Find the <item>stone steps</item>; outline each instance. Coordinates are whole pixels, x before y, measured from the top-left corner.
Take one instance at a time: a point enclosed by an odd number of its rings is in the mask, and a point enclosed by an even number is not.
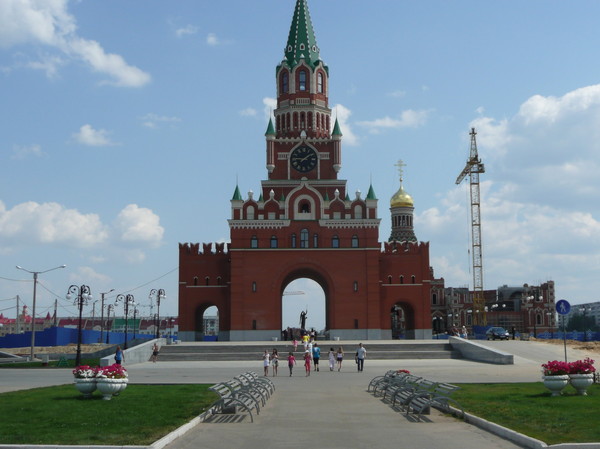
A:
[[[204,343],[194,344],[188,343],[184,344],[166,345],[161,348],[159,362],[192,361],[252,361],[261,360],[263,352],[267,348],[271,353],[273,348],[277,348],[280,355],[280,359],[284,359],[293,347],[287,342],[270,342],[270,344],[264,343],[239,345],[225,344],[216,344],[212,345]],[[416,343],[365,344],[368,359],[379,360],[406,359],[444,359],[457,358],[458,356],[447,342],[439,343]],[[325,362],[330,347],[338,348],[341,342],[318,342],[322,352],[321,360]],[[348,344],[345,348],[345,360],[353,360],[356,344]],[[298,346],[294,354],[297,359],[301,359],[304,351],[302,346]]]

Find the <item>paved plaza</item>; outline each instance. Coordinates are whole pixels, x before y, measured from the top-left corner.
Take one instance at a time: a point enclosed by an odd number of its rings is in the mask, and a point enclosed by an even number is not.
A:
[[[358,373],[352,357],[345,360],[341,371],[330,372],[324,359],[320,372],[313,372],[307,378],[300,360],[291,378],[284,363],[280,364],[279,376],[272,379],[276,386],[276,391],[252,423],[246,418],[236,422],[226,415],[218,415],[209,421],[198,425],[180,437],[165,445],[170,449],[207,448],[214,449],[275,448],[279,449],[303,447],[327,448],[396,448],[425,449],[443,447],[477,448],[494,449],[523,447],[472,425],[434,411],[422,422],[415,422],[366,391],[370,379],[391,369],[408,369],[414,374],[438,382],[527,382],[540,381],[542,364],[549,360],[564,359],[564,347],[535,342],[507,341],[481,343],[516,355],[514,365],[492,365],[456,359],[432,360],[369,360],[367,355],[364,372]],[[230,379],[244,371],[262,372],[261,354],[257,354],[257,362],[149,362],[127,366],[131,383],[213,383]],[[71,383],[71,375],[64,370],[0,370],[0,392],[39,386]],[[568,349],[569,360],[599,355]],[[354,343],[343,342],[345,350],[351,354],[355,347]]]

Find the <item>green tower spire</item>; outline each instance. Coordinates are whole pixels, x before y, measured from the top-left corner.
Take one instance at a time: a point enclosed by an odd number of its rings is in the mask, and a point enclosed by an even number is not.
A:
[[[367,199],[374,200],[378,199],[377,198],[373,188],[372,184],[371,182],[367,196]]]
[[[336,136],[337,135],[341,136],[343,135],[341,131],[341,130],[337,117],[336,118],[334,126],[332,133],[332,136]]]
[[[234,200],[243,200],[243,199],[240,192],[238,185],[236,183],[236,187],[232,198],[232,202]]]
[[[320,60],[318,47],[308,8],[307,0],[297,0],[292,22],[285,51],[285,57],[290,68],[292,68],[298,64],[300,59],[304,58],[306,64],[313,68],[317,65]]]
[[[265,136],[273,135],[277,135],[276,134],[272,120],[270,117],[268,127],[266,131]]]

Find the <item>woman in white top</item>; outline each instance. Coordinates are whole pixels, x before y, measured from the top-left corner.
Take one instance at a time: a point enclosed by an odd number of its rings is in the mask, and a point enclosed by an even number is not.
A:
[[[270,356],[268,350],[265,349],[263,356],[263,360],[264,376],[268,376],[269,364],[270,360]]]

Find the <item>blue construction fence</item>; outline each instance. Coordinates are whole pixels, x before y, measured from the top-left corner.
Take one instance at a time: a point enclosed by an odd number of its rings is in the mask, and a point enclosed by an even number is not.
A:
[[[540,339],[563,339],[581,341],[600,341],[600,332],[588,331],[585,332],[573,331],[566,332],[560,331],[554,332],[536,332],[535,338]],[[474,338],[477,339],[486,339],[486,331],[493,326],[473,326]],[[520,339],[521,335],[521,332],[515,332],[515,339]],[[528,334],[533,337],[533,332]],[[510,329],[508,329],[508,330],[510,334]]]
[[[52,327],[43,330],[35,332],[35,346],[65,346],[71,344],[77,344],[78,340],[78,329],[57,327]],[[31,331],[18,334],[9,334],[0,338],[0,347],[4,348],[27,347],[31,347]],[[119,344],[124,344],[125,340],[125,332],[108,332],[104,331],[102,334],[102,343]],[[89,344],[100,343],[100,331],[90,330],[82,330],[82,344]],[[127,341],[137,339],[153,339],[154,335],[127,332]]]

